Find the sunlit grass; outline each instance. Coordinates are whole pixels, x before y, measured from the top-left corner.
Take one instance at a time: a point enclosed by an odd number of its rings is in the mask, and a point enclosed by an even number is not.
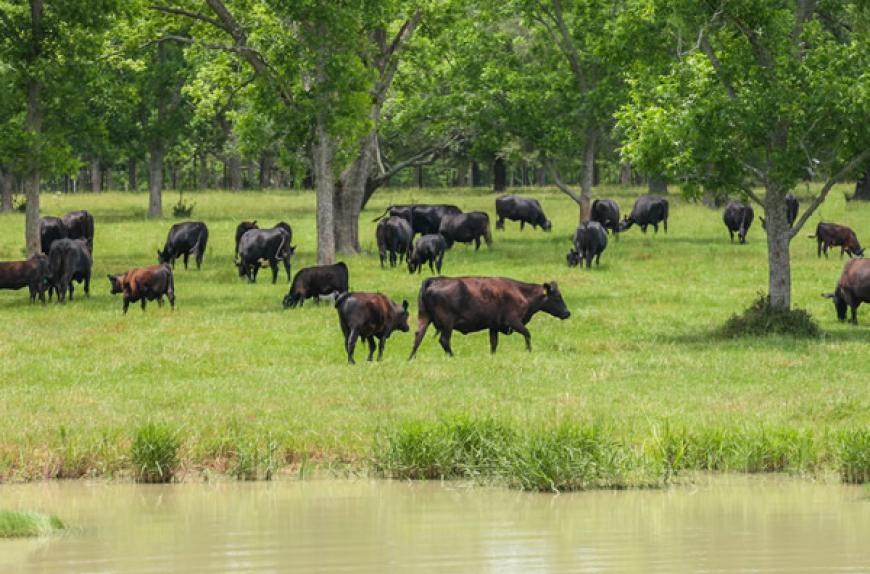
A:
[[[0,538],[14,538],[33,537],[45,535],[64,529],[65,525],[59,518],[32,511],[8,510],[0,510]]]

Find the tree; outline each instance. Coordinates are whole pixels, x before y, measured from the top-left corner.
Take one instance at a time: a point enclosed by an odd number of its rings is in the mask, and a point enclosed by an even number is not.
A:
[[[863,3],[844,3],[809,0],[781,1],[740,0],[728,2],[677,0],[661,2],[639,1],[634,17],[655,22],[670,41],[675,56],[666,74],[638,75],[633,79],[631,103],[618,115],[626,136],[624,154],[652,173],[662,173],[683,182],[684,192],[696,196],[706,191],[738,193],[762,206],[766,215],[769,274],[768,288],[772,307],[791,308],[791,282],[789,244],[836,183],[870,159],[870,127],[865,119],[870,111],[870,77],[866,73],[870,59],[867,10]],[[786,221],[785,195],[806,177],[828,174],[821,191],[791,230]],[[763,196],[753,190],[754,181],[764,186]]]

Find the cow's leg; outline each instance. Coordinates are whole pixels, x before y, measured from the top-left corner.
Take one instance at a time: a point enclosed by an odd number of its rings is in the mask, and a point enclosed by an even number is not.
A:
[[[84,290],[87,298],[89,298],[90,297],[89,290],[90,279],[90,275],[89,275],[85,277],[84,284]]]
[[[73,299],[74,287],[74,283],[72,279],[70,279],[69,284],[69,300],[72,301]]]
[[[496,222],[496,229],[499,230],[504,230],[504,218],[500,216]]]
[[[593,257],[593,254],[591,250],[587,250],[585,254],[585,258],[586,266],[587,269],[591,268],[592,261]]]
[[[346,343],[346,349],[348,356],[348,364],[355,364],[353,357],[355,347],[358,336],[356,329],[351,329],[347,336]]]
[[[385,348],[385,342],[387,338],[387,335],[382,335],[379,337],[378,350],[378,356],[377,360],[380,361],[382,360],[384,348]]]
[[[452,334],[452,328],[446,328],[441,330],[441,334],[439,340],[440,343],[445,352],[450,356],[454,356],[451,347],[450,342]]]
[[[441,274],[441,270],[443,259],[443,251],[439,256],[436,263],[437,271],[439,275]]]
[[[277,283],[278,271],[278,263],[277,259],[270,259],[269,261],[271,270],[273,275],[273,285]]]
[[[851,312],[851,322],[852,324],[857,326],[858,322],[857,321],[857,309],[859,304],[860,303],[857,302],[850,304]]]
[[[157,299],[158,307],[161,308],[163,307],[164,303],[163,297],[161,294]]]
[[[422,341],[425,335],[425,333],[430,323],[429,317],[423,313],[418,313],[418,320],[412,352],[408,360],[414,359],[418,348]]]
[[[820,258],[821,258],[822,252],[822,241],[819,239],[817,243],[817,257]]]
[[[525,230],[524,229],[525,221],[523,220],[520,221],[521,225],[521,231]]]
[[[123,303],[123,313],[125,314],[127,313],[130,302],[129,298],[125,297],[124,296]]]
[[[185,252],[183,255],[183,261],[185,270],[189,269],[188,268],[189,254],[189,252]]]
[[[601,252],[599,252],[596,257],[596,267],[600,267],[600,258]]]
[[[526,345],[527,351],[531,352],[531,334],[522,322],[517,322],[509,327],[514,331],[521,333],[525,338]]]
[[[478,251],[480,247],[481,243],[480,238],[479,236],[475,238],[475,251]]]
[[[174,307],[175,299],[174,291],[170,290],[166,292],[166,294],[171,306],[171,310],[174,311]]]
[[[645,235],[647,231],[647,224],[643,224],[642,223],[641,228],[642,231]]]
[[[146,309],[147,298],[143,296],[141,300],[141,308],[144,312]]]
[[[495,355],[498,343],[498,331],[495,329],[490,329],[490,339],[491,353]]]
[[[732,230],[730,228],[729,231],[731,241],[732,245],[734,241],[734,234]]]
[[[258,260],[251,268],[251,273],[252,273],[250,282],[255,283],[260,269],[260,265]]]
[[[369,346],[369,354],[366,361],[370,362],[372,361],[375,349],[376,349],[376,345],[374,336],[370,336],[366,338]],[[381,358],[381,354],[379,354],[378,360],[382,359]],[[383,339],[380,340],[383,341]]]

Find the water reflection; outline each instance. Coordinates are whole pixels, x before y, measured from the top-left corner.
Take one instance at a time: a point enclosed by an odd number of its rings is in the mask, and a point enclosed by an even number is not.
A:
[[[495,489],[467,488],[451,483],[395,483],[380,481],[313,481],[305,483],[235,483],[166,486],[67,482],[0,487],[0,507],[36,509],[61,516],[74,530],[60,537],[40,540],[0,541],[0,572],[45,573],[121,572],[333,572],[372,573],[424,571],[428,573],[706,572],[870,572],[870,505],[864,489],[786,480],[739,478],[716,480],[698,487],[653,491],[597,492],[554,496]]]

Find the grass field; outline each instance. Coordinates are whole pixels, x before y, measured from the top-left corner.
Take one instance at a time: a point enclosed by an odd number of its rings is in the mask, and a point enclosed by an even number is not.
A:
[[[154,263],[173,219],[147,220],[145,194],[43,195],[42,213],[57,216],[77,208],[92,211],[96,224],[93,283],[89,300],[78,285],[74,302],[29,306],[26,291],[0,291],[0,478],[15,479],[127,474],[134,430],[152,422],[173,428],[180,440],[182,469],[233,471],[247,455],[267,452],[272,467],[297,469],[307,461],[364,472],[373,468],[379,440],[411,425],[435,425],[454,419],[488,420],[531,431],[593,425],[625,444],[644,445],[665,433],[697,436],[726,431],[739,438],[810,433],[814,451],[809,470],[840,465],[830,436],[870,428],[870,315],[859,311],[859,328],[837,323],[832,303],[819,295],[833,289],[843,266],[838,254],[818,260],[812,234],[819,218],[848,225],[869,242],[870,206],[844,203],[845,186],[837,188],[792,244],[793,303],[817,317],[824,335],[814,341],[784,337],[724,339],[715,334],[729,316],[746,308],[767,285],[767,246],[757,218],[744,245],[731,244],[720,212],[671,196],[669,233],[645,234],[635,227],[608,245],[598,269],[567,268],[565,261],[578,214],[572,201],[556,190],[516,189],[511,192],[538,197],[554,226],[550,234],[508,222],[506,232],[495,232],[492,249],[458,245],[444,258],[444,275],[502,275],[530,282],[557,281],[572,315],[566,322],[541,313],[530,323],[533,351],[526,353],[522,336],[502,336],[497,355],[490,356],[487,332],[453,337],[454,359],[447,358],[430,331],[414,362],[407,362],[413,338],[420,276],[378,266],[372,219],[391,203],[444,202],[491,213],[494,228],[494,194],[485,190],[385,190],[377,194],[362,216],[360,233],[366,254],[339,258],[349,265],[351,290],[378,291],[411,304],[411,332],[391,336],[382,363],[365,364],[365,345],[357,346],[357,366],[347,366],[336,312],[329,304],[284,311],[281,302],[289,287],[282,270],[277,286],[262,272],[256,285],[244,284],[232,263],[234,228],[241,219],[257,219],[263,228],[285,219],[294,229],[294,271],[315,264],[314,194],[309,192],[189,193],[196,205],[192,219],[205,221],[211,233],[202,271],[175,266],[176,311],[151,303],[144,313],[135,305],[124,317],[120,296],[110,296],[107,274]],[[23,259],[24,215],[0,216],[0,260]],[[641,189],[597,188],[594,196],[614,198],[626,214]],[[810,192],[802,188],[797,195],[807,206]]]

